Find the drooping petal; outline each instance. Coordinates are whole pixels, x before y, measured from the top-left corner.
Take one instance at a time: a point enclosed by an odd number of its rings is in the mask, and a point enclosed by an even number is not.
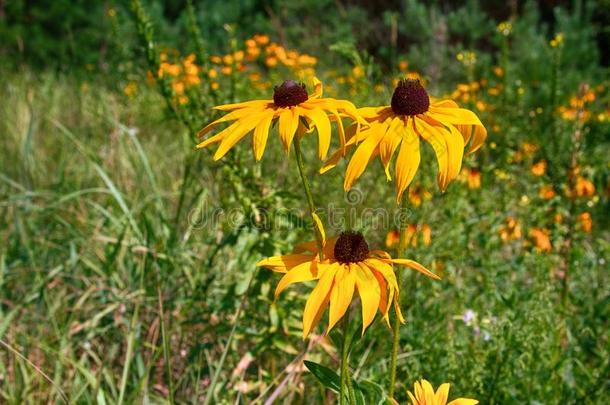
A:
[[[418,169],[420,162],[420,150],[419,137],[415,132],[411,123],[407,127],[405,133],[405,137],[402,143],[396,162],[396,178],[397,202],[400,202],[403,193],[412,181]]]
[[[296,266],[286,273],[279,281],[275,291],[275,297],[277,298],[282,291],[288,286],[295,283],[304,282],[318,279],[325,265],[314,262],[305,262]]]
[[[379,143],[379,151],[381,160],[383,165],[387,180],[391,181],[391,176],[389,172],[389,166],[392,156],[402,140],[405,129],[405,122],[403,117],[397,116],[391,120],[387,131]]]
[[[384,320],[389,328],[390,327],[389,316],[388,316],[390,304],[392,298],[388,296],[388,285],[385,279],[382,274],[376,271],[373,271],[373,274],[377,280],[379,284],[380,288],[380,299],[378,308],[382,315]]]
[[[324,159],[327,155],[331,140],[331,128],[330,121],[326,113],[321,109],[321,108],[317,108],[311,109],[303,109],[303,114],[313,121],[313,123],[317,129],[318,135],[318,140],[319,144],[318,153],[320,159]]]
[[[396,259],[391,259],[391,262],[396,264],[403,265],[407,266],[427,276],[437,280],[442,279],[422,265],[412,260],[408,259],[402,259],[398,258]]]
[[[329,321],[328,330],[329,332],[344,315],[348,308],[352,300],[355,286],[355,275],[350,270],[348,265],[341,265],[335,276],[334,284],[331,292],[330,299]]]
[[[323,312],[328,302],[330,292],[338,266],[336,263],[327,267],[321,276],[318,283],[311,293],[305,306],[303,317],[303,340],[307,337],[316,324],[318,316],[321,312]]]
[[[422,119],[435,128],[438,132],[444,138],[447,145],[447,150],[448,154],[447,159],[448,166],[447,175],[447,183],[448,183],[457,177],[461,170],[464,148],[464,139],[457,129],[451,124],[444,125],[432,118],[423,115]]]
[[[485,127],[481,126],[475,126],[473,131],[472,138],[472,142],[468,151],[468,155],[476,151],[481,147],[485,140],[487,136],[487,131]]]
[[[355,275],[356,283],[361,300],[362,308],[362,322],[363,320],[362,335],[368,326],[373,322],[381,297],[380,287],[371,269],[367,266],[361,263],[355,263],[352,267]]]
[[[279,135],[285,150],[288,154],[294,135],[299,124],[299,113],[297,108],[286,108],[280,113],[279,120]]]
[[[382,274],[391,287],[395,289],[398,293],[399,287],[397,281],[396,276],[393,269],[392,264],[387,262],[382,259],[370,258],[369,256],[364,262],[367,266]]]
[[[268,137],[270,126],[275,114],[271,112],[265,116],[256,127],[254,131],[253,138],[253,151],[256,161],[260,161],[265,150],[266,145]]]
[[[416,133],[431,145],[436,155],[439,168],[438,179],[439,188],[443,191],[445,190],[448,184],[448,146],[444,137],[437,128],[430,125],[425,121],[419,117],[414,119],[414,128]]]
[[[238,128],[240,127],[242,121],[236,121],[220,132],[201,142],[195,147],[200,148],[204,148],[212,144],[221,142],[222,140]]]

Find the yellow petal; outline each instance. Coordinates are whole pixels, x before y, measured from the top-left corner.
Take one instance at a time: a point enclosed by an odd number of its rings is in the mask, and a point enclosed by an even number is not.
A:
[[[314,212],[311,213],[312,217],[315,224],[314,225],[316,229],[316,232],[318,232],[320,236],[322,241],[322,245],[324,246],[326,241],[326,236],[323,224],[321,220],[318,215]]]
[[[356,283],[361,300],[362,308],[362,319],[363,323],[362,330],[363,335],[368,326],[373,322],[381,297],[380,287],[371,269],[369,269],[366,265],[359,263],[354,263],[351,270],[354,272]]]
[[[320,108],[316,107],[312,109],[302,109],[302,114],[309,118],[313,123],[317,130],[318,134],[319,151],[318,152],[320,159],[324,159],[327,155],[331,139],[331,128],[330,121],[326,113]]]
[[[448,184],[448,147],[444,136],[434,127],[430,125],[425,121],[418,117],[419,118],[414,119],[414,126],[415,132],[431,145],[436,155],[439,168],[438,178],[438,182],[441,192],[445,190]]]
[[[349,265],[341,265],[335,276],[335,279],[333,287],[331,291],[330,300],[329,320],[328,333],[344,315],[348,308],[352,300],[355,284],[355,276],[349,269]]]
[[[227,104],[213,107],[215,109],[223,111],[228,111],[233,110],[250,107],[256,109],[271,108],[275,107],[272,100],[253,100],[251,101],[243,102],[231,104]]]
[[[247,118],[237,121],[238,126],[229,134],[224,138],[213,156],[214,160],[219,160],[238,142],[251,131],[255,128],[264,116],[266,113],[258,113],[260,114],[255,114]]]
[[[323,273],[321,275],[318,283],[311,293],[308,299],[304,310],[303,319],[303,340],[307,337],[316,324],[320,313],[324,311],[328,301],[330,291],[338,265],[336,263],[325,268]]]
[[[422,265],[412,260],[408,259],[402,259],[398,258],[396,259],[391,259],[391,262],[396,263],[394,264],[404,265],[409,267],[427,276],[437,280],[442,279]]]
[[[487,131],[485,127],[481,126],[475,126],[474,129],[472,137],[472,142],[468,152],[469,154],[474,152],[480,148],[484,142],[487,136]]]
[[[293,268],[284,275],[280,280],[276,288],[275,293],[276,299],[282,291],[288,286],[292,284],[302,282],[314,280],[318,279],[319,275],[318,266],[316,262],[306,262],[298,265]]]
[[[444,124],[448,123],[452,124],[467,125],[474,125],[483,126],[483,125],[475,113],[469,110],[460,108],[449,108],[430,106],[429,110],[427,114]]]
[[[225,122],[239,119],[246,116],[250,114],[256,113],[262,111],[259,109],[249,108],[239,109],[240,110],[233,111],[216,120],[209,124],[198,132],[197,136],[200,138],[202,137],[221,123]]]
[[[264,116],[264,117],[255,128],[253,136],[253,150],[256,161],[259,161],[264,153],[268,137],[270,125],[274,117],[274,113],[272,112]]]
[[[447,405],[475,405],[479,403],[479,401],[474,399],[460,398],[458,398],[448,403]]]
[[[314,77],[313,80],[314,91],[312,95],[311,94],[310,99],[314,99],[319,98],[322,96],[323,92],[323,85],[321,81],[316,77]]]
[[[405,189],[409,186],[417,172],[420,161],[420,152],[419,137],[414,131],[412,125],[407,126],[405,133],[405,137],[402,143],[396,162],[396,176],[397,202],[401,201],[402,195]]]
[[[405,123],[402,117],[394,117],[392,120],[386,133],[379,143],[379,150],[380,156],[386,175],[388,181],[392,180],[389,171],[389,167],[390,161],[396,149],[403,138]]]
[[[285,150],[288,153],[296,130],[298,126],[299,122],[299,114],[297,108],[286,108],[280,113],[279,120],[279,135]]]
[[[291,255],[275,256],[264,259],[260,261],[255,265],[258,267],[265,267],[277,272],[285,272],[302,263],[307,262],[312,260],[314,256],[313,255],[297,254],[289,254]]]
[[[399,288],[394,270],[391,263],[389,263],[381,259],[372,258],[368,257],[364,262],[367,266],[382,274],[391,287],[398,291],[399,291]]]
[[[380,299],[378,308],[382,315],[388,327],[390,327],[389,317],[388,315],[390,306],[391,298],[388,297],[388,286],[386,281],[382,274],[376,271],[373,271],[373,274],[377,280],[380,287]]]
[[[463,137],[453,125],[449,124],[444,125],[437,121],[429,117],[423,116],[423,120],[425,121],[438,131],[438,132],[444,138],[447,145],[447,154],[448,152],[447,161],[448,165],[447,174],[447,183],[454,180],[459,174],[461,170],[462,161],[464,149],[464,141]]]
[[[434,389],[430,383],[426,380],[422,380],[422,386],[424,398],[426,404],[433,404],[434,398]]]
[[[435,396],[435,400],[434,404],[443,405],[445,405],[447,401],[450,384],[446,383],[443,383],[437,390]]]
[[[371,133],[363,142],[359,144],[348,165],[344,181],[344,188],[346,191],[350,189],[355,181],[364,171],[369,162],[376,154],[378,150],[378,146],[380,141],[385,134],[387,128],[387,124],[378,124],[375,128],[371,127]]]
[[[212,144],[220,142],[228,135],[232,133],[236,129],[240,127],[242,121],[236,121],[223,130],[217,134],[201,142],[197,146],[197,148],[204,148]]]
[[[379,107],[362,107],[357,110],[359,115],[365,119],[370,120],[378,119],[383,116],[390,114],[392,110],[389,106],[381,106]]]

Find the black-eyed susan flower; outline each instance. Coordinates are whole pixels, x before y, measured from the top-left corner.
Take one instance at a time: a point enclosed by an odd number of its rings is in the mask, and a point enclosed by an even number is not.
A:
[[[471,110],[459,108],[455,102],[450,100],[432,101],[418,80],[406,79],[400,81],[393,94],[390,106],[360,108],[358,112],[369,123],[369,127],[359,132],[351,131],[346,147],[357,147],[348,165],[344,182],[344,189],[349,190],[355,181],[364,171],[369,163],[375,156],[379,155],[389,181],[391,178],[389,166],[394,153],[399,149],[395,167],[395,176],[398,200],[414,178],[420,162],[420,138],[429,143],[435,151],[439,167],[438,182],[440,189],[444,191],[449,183],[460,173],[465,144],[472,140],[469,153],[476,151],[486,139],[487,131],[478,118]],[[335,166],[345,152],[339,149],[327,161],[321,171],[323,173]]]
[[[389,308],[392,303],[401,322],[405,322],[398,306],[399,288],[393,267],[394,264],[404,265],[435,279],[440,278],[417,262],[407,259],[395,259],[383,250],[371,250],[362,234],[355,232],[342,232],[339,237],[323,241],[324,259],[320,262],[316,242],[309,242],[298,246],[293,254],[273,257],[260,261],[256,266],[262,266],[277,272],[284,273],[275,290],[276,297],[288,286],[295,283],[317,280],[318,282],[308,298],[303,314],[303,338],[306,338],[316,325],[327,307],[330,307],[328,331],[343,317],[352,301],[355,290],[359,294],[362,306],[363,333],[373,321],[378,309],[389,326]]]
[[[304,85],[291,80],[286,80],[279,86],[275,87],[272,100],[258,100],[218,106],[214,109],[231,112],[221,118],[209,124],[198,133],[200,138],[223,123],[235,121],[230,125],[220,132],[197,145],[200,149],[216,143],[220,143],[214,155],[214,160],[220,159],[238,142],[248,134],[253,132],[253,151],[256,161],[261,159],[265,149],[270,128],[274,121],[279,121],[278,129],[280,139],[286,151],[288,151],[295,135],[300,136],[317,128],[319,143],[319,156],[322,160],[327,154],[331,140],[331,120],[336,121],[341,142],[345,145],[345,137],[341,117],[347,116],[358,122],[364,122],[359,116],[355,107],[351,102],[329,98],[322,98],[322,84],[318,79],[314,79],[314,93],[309,95]]]
[[[440,386],[436,392],[430,383],[427,380],[423,379],[414,383],[414,392],[408,391],[408,395],[411,401],[411,405],[475,405],[479,403],[479,401],[474,399],[459,398],[447,403],[450,384],[445,383]]]

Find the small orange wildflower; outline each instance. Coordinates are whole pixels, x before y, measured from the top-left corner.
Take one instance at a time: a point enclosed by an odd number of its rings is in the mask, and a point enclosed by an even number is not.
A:
[[[530,235],[533,239],[537,250],[543,252],[547,252],[551,251],[552,247],[549,236],[549,231],[545,229],[539,228],[534,228],[530,230]]]
[[[589,212],[582,212],[578,217],[578,221],[580,222],[580,226],[582,230],[586,233],[590,233],[592,231],[592,227],[593,223],[591,215]]]
[[[532,165],[531,169],[531,173],[535,176],[543,176],[546,171],[547,166],[547,162],[544,160],[542,160]]]

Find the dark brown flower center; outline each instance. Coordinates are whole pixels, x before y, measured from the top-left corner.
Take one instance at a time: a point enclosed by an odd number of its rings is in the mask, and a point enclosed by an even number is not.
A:
[[[391,107],[395,114],[412,116],[424,113],[429,110],[430,100],[428,94],[418,80],[408,79],[403,79],[398,84],[393,94],[391,101]]]
[[[334,251],[334,256],[337,261],[344,264],[351,263],[360,262],[366,259],[369,253],[368,245],[365,239],[361,233],[349,231],[341,233],[335,244]]]
[[[286,80],[279,86],[275,86],[273,96],[274,104],[279,107],[286,107],[295,106],[307,100],[309,96],[303,83],[298,83],[292,80]]]

